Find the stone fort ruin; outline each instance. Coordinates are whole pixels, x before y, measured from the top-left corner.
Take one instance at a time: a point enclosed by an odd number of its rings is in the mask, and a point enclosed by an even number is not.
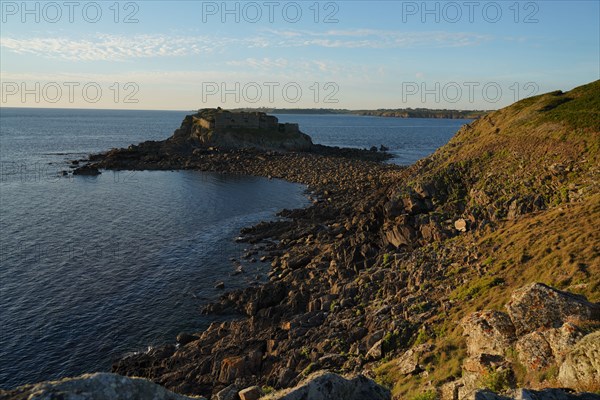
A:
[[[299,133],[299,125],[295,123],[279,123],[277,118],[262,112],[234,112],[218,109],[209,114],[205,113],[201,113],[201,117],[195,117],[195,122],[204,128],[218,133],[230,130],[243,129],[249,129],[275,131],[288,134],[295,134]]]

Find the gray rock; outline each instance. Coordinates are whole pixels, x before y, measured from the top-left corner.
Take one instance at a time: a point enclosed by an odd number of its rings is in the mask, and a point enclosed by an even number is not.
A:
[[[467,350],[470,355],[475,355],[483,353],[494,355],[504,355],[505,350],[513,344],[516,339],[514,326],[507,314],[497,311],[486,310],[472,313],[462,321],[463,333],[467,338]]]
[[[567,292],[563,292],[540,283],[535,283],[519,289],[514,292],[510,301],[506,306],[509,315],[514,325],[516,334],[520,336],[540,329],[559,328],[566,322],[597,320],[600,316],[600,305],[588,302],[585,297]]]
[[[216,395],[210,398],[213,400],[240,400],[238,395],[239,389],[236,385],[231,385],[219,391]]]
[[[475,391],[472,395],[466,396],[463,400],[469,399],[476,400],[599,400],[600,396],[592,393],[572,393],[559,389],[551,388],[549,389],[540,390],[522,389],[516,389],[505,395],[501,395],[488,390],[481,390]]]
[[[152,382],[142,378],[132,378],[110,373],[94,373],[72,378],[65,378],[61,380],[44,382],[22,386],[13,390],[4,392],[0,390],[0,397],[8,399],[49,400],[57,399],[66,400],[179,400],[204,399],[197,397],[190,397],[176,394]]]
[[[600,396],[590,393],[570,393],[560,389],[551,388],[538,391],[529,389],[518,389],[514,398],[516,400],[599,400]]]
[[[336,374],[324,371],[320,371],[310,376],[295,388],[288,390],[275,393],[263,398],[265,400],[374,400],[391,400],[391,395],[389,390],[379,385],[373,381],[361,375],[348,379]]]
[[[568,353],[559,370],[558,380],[562,385],[576,389],[583,390],[588,390],[595,385],[597,389],[600,382],[600,330],[587,335],[576,344],[570,353]]]
[[[397,368],[400,373],[405,374],[411,374],[422,371],[422,368],[419,363],[420,359],[424,353],[431,351],[433,349],[433,345],[429,344],[423,344],[414,347],[406,351],[397,361]]]
[[[542,333],[538,332],[533,332],[520,337],[517,342],[516,348],[520,362],[528,368],[532,370],[538,371],[553,365],[555,361],[552,349]]]

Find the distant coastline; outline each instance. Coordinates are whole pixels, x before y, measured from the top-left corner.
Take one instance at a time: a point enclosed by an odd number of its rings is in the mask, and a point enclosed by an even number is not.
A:
[[[256,111],[263,112],[270,114],[311,114],[324,115],[345,114],[365,116],[390,117],[393,118],[434,118],[457,119],[476,119],[488,113],[490,110],[463,110],[418,108],[414,109],[410,108],[386,109],[366,110],[331,109],[323,108],[269,108],[264,107],[260,108],[239,108],[231,111],[241,111],[252,112]]]

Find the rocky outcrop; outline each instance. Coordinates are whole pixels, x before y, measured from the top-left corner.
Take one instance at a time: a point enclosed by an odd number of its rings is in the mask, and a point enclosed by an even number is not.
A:
[[[521,335],[533,332],[539,329],[560,328],[566,321],[575,323],[583,321],[596,320],[600,319],[600,305],[588,302],[584,297],[570,293],[560,291],[540,283],[535,283],[517,290],[513,294],[511,300],[506,306],[509,315],[515,327],[516,334]]]
[[[563,386],[581,390],[598,390],[600,387],[600,330],[587,335],[576,344],[567,354],[564,361],[560,367],[558,378]]]
[[[265,400],[374,400],[391,400],[391,394],[388,390],[369,379],[361,375],[348,379],[336,374],[327,372],[318,372],[308,377],[296,387],[292,389],[270,395],[263,398]]]
[[[592,393],[574,393],[559,389],[551,389],[537,390],[539,391],[528,389],[518,389],[511,391],[505,395],[501,395],[488,390],[482,390],[476,391],[473,395],[468,397],[468,400],[550,400],[599,400],[600,396]]]
[[[503,356],[508,348],[516,341],[515,328],[507,313],[489,310],[473,313],[464,319],[462,324],[464,334],[467,338],[467,352],[472,355],[483,354],[498,355]]]
[[[313,145],[311,137],[299,131],[297,124],[280,124],[276,117],[257,112],[248,113],[242,112],[232,112],[220,109],[202,109],[195,114],[186,116],[180,128],[176,130],[173,136],[167,140],[168,144],[183,147],[205,148],[214,147],[224,150],[228,150],[244,148],[254,148],[264,150],[310,151]]]
[[[456,387],[455,394],[449,397],[455,400],[469,398],[476,388],[481,386],[486,376],[493,374],[496,378],[494,385],[512,387],[513,363],[518,362],[526,367],[528,371],[540,371],[560,367],[559,381],[565,386],[581,390],[593,388],[592,382],[598,382],[600,376],[599,349],[597,344],[600,332],[596,332],[583,337],[582,329],[579,325],[585,325],[599,321],[598,305],[587,301],[584,297],[561,291],[540,283],[534,283],[513,291],[511,300],[506,306],[508,313],[492,310],[475,312],[463,319],[462,325],[467,344],[468,357],[463,364],[463,377]],[[541,399],[570,398],[563,392],[548,392],[529,392],[513,398]],[[490,398],[486,392],[479,392],[474,398]]]
[[[8,391],[0,391],[0,399],[5,400],[11,399],[16,400],[50,400],[54,399],[71,400],[177,400],[200,400],[200,397],[191,397],[179,395],[169,391],[162,387],[145,379],[125,377],[116,374],[104,373],[97,373],[84,375],[74,378],[66,378],[61,380],[44,382],[24,386]]]

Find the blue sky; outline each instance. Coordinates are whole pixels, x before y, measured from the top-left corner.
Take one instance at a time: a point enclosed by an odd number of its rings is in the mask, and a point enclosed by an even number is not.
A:
[[[172,1],[23,2],[2,1],[1,52],[2,106],[191,110],[204,107],[286,107],[374,109],[412,107],[474,109],[496,109],[533,94],[559,89],[566,90],[600,78],[600,2],[596,1],[321,1],[258,1],[254,2]]]

